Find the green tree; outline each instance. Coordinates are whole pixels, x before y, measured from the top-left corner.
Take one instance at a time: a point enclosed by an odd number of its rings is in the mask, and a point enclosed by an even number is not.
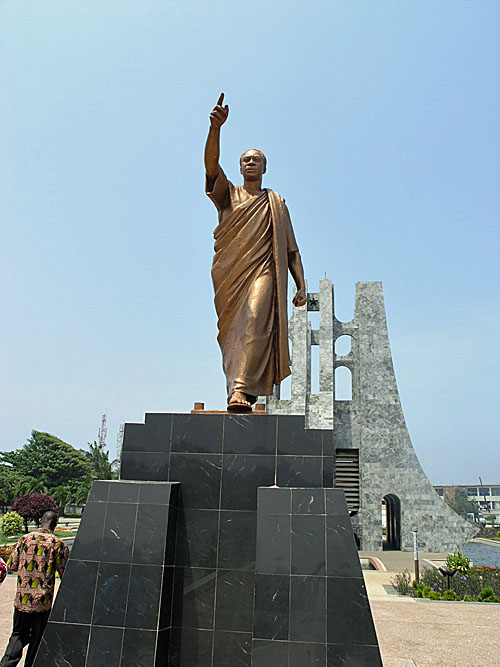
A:
[[[0,506],[4,514],[13,503],[24,491],[19,492],[19,489],[26,480],[11,468],[4,465],[0,465]]]
[[[73,495],[71,488],[67,485],[61,485],[51,490],[50,494],[58,506],[60,516],[63,514],[65,506],[71,502]]]
[[[75,488],[74,493],[72,500],[77,505],[84,505],[87,501],[89,493],[90,493],[91,485],[90,483],[83,483],[85,484],[80,484]]]
[[[88,443],[89,451],[82,451],[86,458],[90,466],[92,479],[115,479],[117,476],[113,469],[114,461],[110,463],[109,456],[109,451],[104,450],[104,444],[100,444],[95,441],[92,443]]]
[[[462,488],[456,487],[453,490],[453,496],[447,498],[446,501],[449,506],[458,514],[466,518],[467,513],[475,513],[474,504],[468,500],[466,490]]]
[[[89,481],[91,477],[91,467],[87,459],[84,455],[69,444],[50,434],[33,430],[30,439],[21,449],[0,454],[0,461],[11,464],[13,471],[21,478],[33,478],[27,482],[22,482],[24,486],[23,493],[50,489],[73,482]]]

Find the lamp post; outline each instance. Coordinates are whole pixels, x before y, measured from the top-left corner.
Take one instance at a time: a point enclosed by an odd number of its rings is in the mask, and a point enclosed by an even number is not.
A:
[[[419,581],[419,563],[418,548],[417,529],[414,529],[413,532],[414,557],[414,565],[415,579],[418,585]]]

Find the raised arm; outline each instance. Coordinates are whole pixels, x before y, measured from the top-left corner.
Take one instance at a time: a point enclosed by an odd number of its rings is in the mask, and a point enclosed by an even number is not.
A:
[[[222,106],[224,98],[224,93],[221,94],[217,103],[210,115],[210,127],[205,148],[205,167],[207,176],[212,179],[216,178],[219,172],[220,138],[220,128],[227,119],[229,111],[228,105]]]

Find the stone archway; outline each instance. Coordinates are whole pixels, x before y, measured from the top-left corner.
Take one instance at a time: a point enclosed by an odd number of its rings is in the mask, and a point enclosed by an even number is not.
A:
[[[386,538],[383,544],[384,550],[401,550],[401,503],[399,497],[394,494],[387,494],[383,499],[385,505],[386,527]]]

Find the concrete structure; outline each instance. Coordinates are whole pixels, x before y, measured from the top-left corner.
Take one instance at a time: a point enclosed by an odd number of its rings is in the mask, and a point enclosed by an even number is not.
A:
[[[461,548],[478,530],[450,509],[437,494],[421,467],[411,443],[400,402],[394,371],[387,328],[382,286],[381,282],[361,282],[356,284],[354,320],[345,324],[335,317],[333,284],[330,279],[321,279],[319,293],[308,293],[308,307],[295,308],[289,324],[289,336],[292,342],[292,381],[291,400],[282,400],[277,392],[265,401],[269,414],[305,415],[307,427],[311,429],[332,429],[335,454],[335,486],[344,489],[354,525],[362,549],[375,550],[390,549],[413,550],[413,529],[418,529],[420,547],[428,551],[445,552]],[[335,375],[338,367],[346,367],[352,376],[352,400],[335,400]],[[317,394],[311,393],[311,346],[319,345],[319,390]],[[335,353],[336,342],[343,334],[351,337],[351,351],[342,357]],[[319,330],[313,330],[308,319],[308,311],[319,311]],[[380,503],[385,505],[387,516],[387,535],[383,539]]]
[[[488,483],[480,485],[469,484],[465,485],[434,485],[434,488],[440,497],[445,498],[453,498],[456,489],[461,489],[465,490],[468,500],[477,504],[478,510],[483,516],[496,515],[496,525],[500,524],[500,483],[492,484]]]

